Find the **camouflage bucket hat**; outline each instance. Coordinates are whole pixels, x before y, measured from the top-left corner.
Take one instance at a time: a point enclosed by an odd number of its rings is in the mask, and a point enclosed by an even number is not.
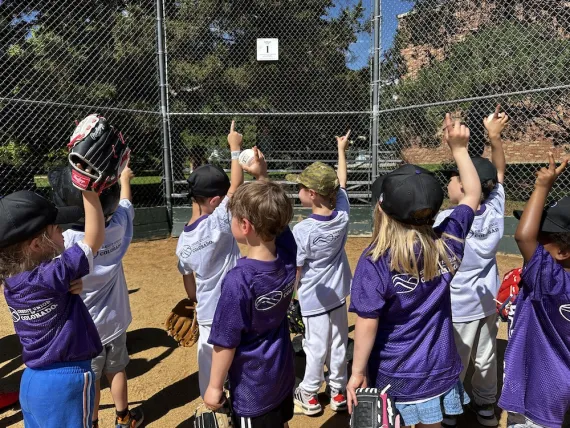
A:
[[[286,180],[300,184],[316,192],[321,195],[326,196],[330,195],[338,189],[339,183],[337,175],[335,171],[332,167],[321,162],[316,162],[308,166],[300,175],[292,174],[286,176]]]

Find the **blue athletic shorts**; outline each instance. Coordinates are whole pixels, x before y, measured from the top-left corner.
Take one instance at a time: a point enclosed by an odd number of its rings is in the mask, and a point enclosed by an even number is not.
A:
[[[94,384],[94,375],[91,369],[91,360],[69,363],[58,363],[39,369],[26,368],[22,376],[20,391],[20,402],[26,428],[59,428],[63,427],[90,428],[92,424],[92,416],[95,391]]]

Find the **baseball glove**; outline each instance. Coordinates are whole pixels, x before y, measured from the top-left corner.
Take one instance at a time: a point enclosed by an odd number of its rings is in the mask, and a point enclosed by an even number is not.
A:
[[[287,315],[289,326],[290,333],[294,334],[298,334],[305,335],[305,326],[302,318],[300,305],[298,300],[292,299],[287,311]]]
[[[381,392],[375,388],[360,388],[356,390],[358,405],[353,408],[350,424],[351,428],[401,428],[400,416],[397,412],[395,405],[392,399],[387,395],[385,391]]]
[[[204,404],[200,405],[195,412],[194,428],[233,428],[231,407],[229,402],[226,398],[224,405],[216,411],[209,410]]]
[[[74,186],[83,191],[94,191],[100,194],[104,190],[117,182],[122,171],[127,164],[130,157],[130,152],[121,134],[102,117],[95,114],[92,114],[81,121],[77,126],[68,144],[69,154],[68,159],[72,168],[72,182]]]
[[[182,346],[187,347],[191,347],[198,341],[199,335],[199,327],[196,316],[196,305],[188,299],[183,299],[173,308],[165,323],[165,328],[170,336],[171,336]]]

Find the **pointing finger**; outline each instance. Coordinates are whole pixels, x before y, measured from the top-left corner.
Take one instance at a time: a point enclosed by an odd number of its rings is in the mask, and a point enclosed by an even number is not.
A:
[[[230,133],[236,132],[235,131],[235,120],[232,120],[231,124]]]
[[[555,170],[556,168],[553,152],[549,152],[549,169],[551,170]]]
[[[347,139],[348,139],[351,133],[351,130],[349,129],[345,137]]]
[[[569,160],[568,158],[567,158],[563,160],[560,166],[556,168],[556,175],[560,175],[566,168],[568,164]]]

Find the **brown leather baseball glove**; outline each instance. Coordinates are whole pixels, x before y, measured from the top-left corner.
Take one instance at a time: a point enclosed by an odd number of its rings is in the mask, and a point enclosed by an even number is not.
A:
[[[171,336],[182,346],[187,347],[191,347],[198,341],[199,335],[199,327],[196,315],[196,304],[187,299],[183,299],[174,307],[165,322],[165,328],[170,336]]]

